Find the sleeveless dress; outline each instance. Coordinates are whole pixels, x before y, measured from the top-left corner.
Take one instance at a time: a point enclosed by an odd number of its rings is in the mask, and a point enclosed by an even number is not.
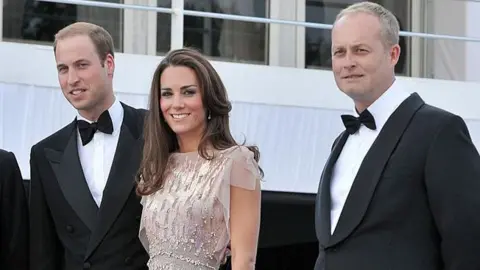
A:
[[[143,208],[139,236],[150,257],[148,264],[149,270],[210,270],[219,268],[225,255],[225,251],[230,240],[229,228],[230,208],[230,187],[234,186],[254,191],[260,179],[260,172],[252,152],[243,146],[235,146],[228,149],[214,152],[214,159],[210,160],[203,159],[197,152],[183,153],[172,153],[168,161],[164,185],[162,189],[148,196],[144,196],[141,201]]]

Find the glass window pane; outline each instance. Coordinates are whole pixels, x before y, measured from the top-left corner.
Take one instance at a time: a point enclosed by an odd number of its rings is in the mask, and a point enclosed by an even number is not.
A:
[[[331,31],[311,28],[306,28],[305,43],[305,68],[320,68],[331,69]],[[337,14],[349,5],[361,1],[357,0],[306,0],[306,21],[309,22],[331,24],[333,23]],[[393,12],[399,21],[401,30],[404,31],[411,31],[410,20],[410,8],[409,1],[375,0],[371,1],[382,5],[386,8]],[[409,39],[401,36],[400,41],[401,53],[399,62],[396,67],[396,73],[407,75],[408,73],[409,45]]]
[[[268,57],[267,26],[262,23],[255,23],[187,16],[184,17],[184,46],[197,48],[207,55],[214,59],[226,61],[244,62],[262,64],[268,64]],[[185,0],[185,10],[191,10],[220,13],[260,17],[268,17],[267,10],[268,0]],[[171,23],[169,14],[159,14],[157,18],[157,50],[159,54],[165,54],[170,48],[170,32]],[[158,6],[163,7],[171,7],[171,0],[158,0]]]
[[[171,34],[171,14],[158,13],[157,18],[157,34],[156,49],[158,54],[162,55],[170,50]],[[171,8],[171,0],[158,0],[157,3],[158,7]]]
[[[122,39],[123,27],[122,10],[107,8],[82,6],[44,2],[39,2],[35,0],[4,0],[3,21],[3,38],[7,41],[12,41],[32,43],[38,43],[50,45],[53,41],[55,33],[66,25],[79,21],[84,21],[94,23],[102,26],[112,35],[117,51],[122,51],[123,44]],[[122,3],[122,0],[101,0],[104,2]]]

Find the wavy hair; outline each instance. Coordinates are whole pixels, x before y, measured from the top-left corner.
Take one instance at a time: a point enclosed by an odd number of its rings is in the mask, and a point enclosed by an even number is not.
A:
[[[231,133],[229,123],[229,114],[232,108],[231,103],[228,98],[226,89],[219,75],[207,59],[198,51],[188,48],[184,48],[170,51],[163,59],[155,70],[152,81],[149,98],[149,112],[145,118],[143,155],[136,178],[137,182],[136,193],[141,196],[149,195],[161,189],[164,183],[165,172],[170,154],[179,150],[179,146],[176,135],[164,119],[160,106],[160,79],[165,69],[174,66],[181,66],[189,68],[194,71],[199,82],[203,105],[207,115],[211,116],[207,123],[197,150],[202,158],[209,159],[215,158],[207,151],[207,147],[212,147],[217,150],[223,150],[238,145]],[[254,154],[254,158],[258,162],[260,158],[260,152],[256,146],[247,146]],[[260,169],[262,177],[264,172]]]

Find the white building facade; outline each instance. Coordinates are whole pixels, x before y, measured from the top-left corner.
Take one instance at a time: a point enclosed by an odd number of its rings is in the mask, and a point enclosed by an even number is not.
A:
[[[41,2],[33,0],[0,0],[3,7],[0,50],[0,147],[16,153],[24,178],[29,179],[29,155],[31,146],[73,120],[76,113],[64,98],[59,88],[51,41],[58,28],[75,21],[90,21],[101,25],[111,32],[117,47],[114,87],[117,97],[122,101],[135,107],[146,107],[152,74],[163,55],[172,47],[191,46],[199,48],[210,57],[226,86],[233,105],[231,116],[231,128],[237,140],[258,145],[262,154],[261,165],[266,173],[263,190],[315,194],[323,167],[334,139],[343,129],[339,114],[352,112],[352,101],[338,90],[329,69],[330,61],[329,31],[288,25],[258,23],[165,14],[127,9],[115,9]],[[446,109],[463,117],[468,125],[474,143],[480,150],[480,84],[477,72],[480,44],[472,42],[407,38],[401,44],[405,53],[398,70],[400,83],[407,91],[419,93],[428,103]],[[480,3],[451,0],[418,0],[414,6],[411,1],[385,0],[380,2],[394,11],[406,31],[423,32],[463,36],[475,36],[475,26],[480,17]],[[185,0],[185,9],[331,24],[340,9],[354,1],[259,0]],[[171,6],[168,0],[125,0],[125,4]]]

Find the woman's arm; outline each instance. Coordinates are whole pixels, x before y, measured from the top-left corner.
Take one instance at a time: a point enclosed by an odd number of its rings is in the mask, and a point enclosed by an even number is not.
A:
[[[231,186],[231,203],[230,207],[231,211],[230,225],[231,235],[231,256],[232,270],[246,270],[255,269],[255,264],[257,251],[257,247],[259,235],[261,206],[261,192],[260,183],[258,179],[255,190],[250,190],[235,186]]]

